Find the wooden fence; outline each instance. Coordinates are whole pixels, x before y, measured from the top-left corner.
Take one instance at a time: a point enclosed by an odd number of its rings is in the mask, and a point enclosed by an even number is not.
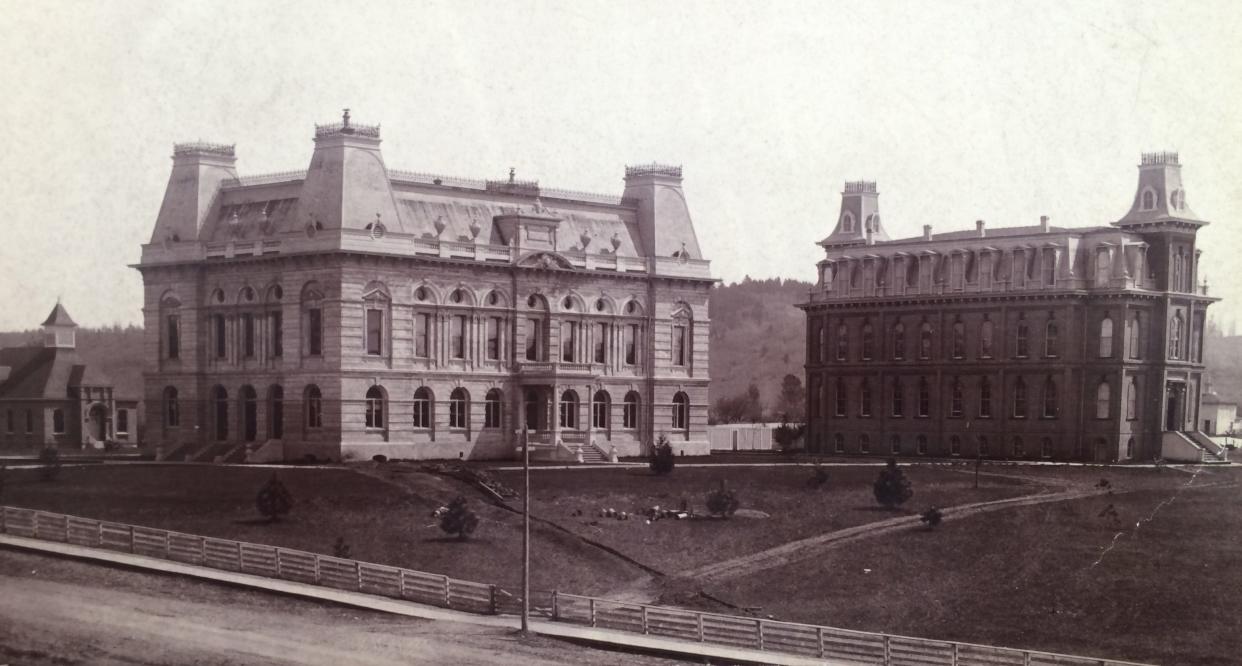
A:
[[[6,506],[0,508],[0,533],[126,552],[218,569],[360,592],[483,614],[515,614],[520,612],[521,600],[496,586],[401,568],[327,556],[314,553]],[[532,594],[531,612],[562,622],[733,647],[886,666],[1145,666],[1129,662],[909,637],[629,603],[553,591]]]

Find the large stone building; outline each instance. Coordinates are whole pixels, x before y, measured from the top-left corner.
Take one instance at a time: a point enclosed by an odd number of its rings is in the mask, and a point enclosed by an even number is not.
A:
[[[232,145],[175,145],[171,178],[151,237],[138,266],[145,284],[147,438],[163,444],[164,455],[240,460],[322,458],[505,458],[515,455],[522,425],[529,425],[538,456],[639,455],[662,433],[686,453],[706,452],[710,271],[700,250],[684,195],[681,167],[654,165],[626,167],[624,192],[611,196],[550,189],[513,177],[482,181],[391,170],[382,159],[379,127],[351,124],[348,111],[340,123],[317,127],[308,170],[239,179]]]
[[[936,234],[926,225],[922,237],[890,240],[880,219],[875,182],[846,182],[835,230],[820,243],[826,256],[818,265],[818,283],[802,307],[807,317],[808,447],[820,453],[992,457],[1098,461],[1215,458],[1220,449],[1198,431],[1206,307],[1214,300],[1197,280],[1196,232],[1206,223],[1188,208],[1176,153],[1143,154],[1131,211],[1107,226],[1055,228],[1043,217],[1038,226],[989,228],[980,220],[973,230]]]
[[[77,349],[77,326],[59,301],[43,323],[43,343],[0,349],[0,447],[0,451],[32,453],[48,446],[68,452],[100,450],[137,441],[137,402],[131,394],[126,400],[118,397],[109,378],[84,360]]]

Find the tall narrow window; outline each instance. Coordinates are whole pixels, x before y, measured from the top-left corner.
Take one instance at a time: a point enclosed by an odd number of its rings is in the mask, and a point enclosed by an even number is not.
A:
[[[226,323],[224,315],[217,314],[212,316],[215,351],[216,358],[221,359],[225,358],[227,354],[226,337]]]
[[[963,392],[960,380],[954,376],[951,383],[950,416],[955,417],[959,417],[963,416],[964,410],[964,401]]]
[[[674,325],[672,328],[672,361],[674,366],[686,366],[686,355],[687,329],[685,325]]]
[[[980,330],[980,347],[979,354],[980,358],[992,358],[993,354],[993,331],[994,327],[992,321],[986,319],[981,323]]]
[[[227,392],[222,386],[216,386],[213,390],[212,395],[214,406],[214,432],[216,441],[225,441],[228,437],[229,414],[228,407],[228,397]]]
[[[577,342],[577,322],[562,322],[561,329],[561,337],[562,361],[567,362],[575,362],[575,350]]]
[[[977,448],[978,457],[984,457],[989,455],[989,442],[986,436],[981,435],[978,437]]]
[[[179,427],[179,420],[180,410],[178,392],[175,387],[169,386],[164,389],[163,397],[164,403],[164,423],[166,427]],[[9,431],[12,432],[12,413],[10,410],[9,415]]]
[[[1024,443],[1021,437],[1014,437],[1012,450],[1013,452],[1013,456],[1020,458],[1025,456],[1025,452]]]
[[[458,387],[451,392],[449,398],[449,428],[462,429],[467,428],[469,416],[469,407],[468,394],[464,388]]]
[[[689,397],[683,392],[679,392],[674,395],[673,402],[672,427],[677,430],[689,430]]]
[[[490,389],[485,396],[485,409],[484,428],[500,428],[502,425],[503,394],[499,389]]]
[[[628,365],[636,365],[638,361],[637,354],[637,346],[638,332],[639,328],[637,324],[630,324],[625,326],[624,331],[625,363]]]
[[[125,409],[118,409],[116,417],[116,435],[127,435],[129,432],[129,410]]]
[[[891,414],[895,417],[900,417],[904,415],[904,392],[902,384],[899,378],[893,378],[892,385],[892,397]]]
[[[542,360],[542,352],[543,346],[542,339],[543,331],[542,320],[537,318],[530,318],[526,320],[526,351],[525,355],[527,360],[532,361]]]
[[[308,328],[307,332],[308,350],[308,355],[313,356],[322,356],[322,350],[323,329],[322,320],[322,308],[311,308],[307,310],[307,316]]]
[[[416,313],[414,316],[414,322],[415,328],[414,353],[416,357],[423,358],[429,357],[430,346],[429,342],[430,332],[430,315],[426,313]]]
[[[980,418],[990,418],[992,415],[992,395],[991,384],[989,378],[983,377],[980,381],[978,413]]]
[[[928,359],[932,358],[933,341],[932,338],[932,328],[931,324],[927,322],[923,322],[920,327],[920,342],[919,353],[920,359]]]
[[[273,358],[279,358],[283,356],[283,314],[280,312],[270,312],[268,318],[271,354]]]
[[[1059,355],[1059,338],[1057,322],[1049,320],[1046,325],[1045,336],[1045,342],[1044,355],[1047,357],[1055,357]]]
[[[871,360],[873,357],[874,337],[872,325],[869,323],[865,323],[862,328],[861,350],[862,360]]]
[[[848,327],[843,323],[837,326],[836,347],[836,361],[845,361],[848,357],[848,347],[849,343],[848,336]]]
[[[271,385],[268,390],[268,431],[267,435],[268,439],[274,439],[278,440],[283,438],[283,427],[284,423],[283,412],[284,407],[283,392],[283,387],[279,385]]]
[[[870,453],[870,436],[864,433],[859,435],[859,452],[865,454]]]
[[[242,313],[243,354],[247,358],[253,358],[255,355],[255,323],[253,313]]]
[[[451,329],[450,334],[450,340],[452,357],[456,359],[464,359],[466,356],[466,315],[455,315],[451,317],[450,325]]]
[[[1027,414],[1027,389],[1025,381],[1020,377],[1015,381],[1013,406],[1013,418],[1026,418]]]
[[[626,429],[637,429],[638,425],[639,406],[640,402],[639,396],[636,391],[631,391],[626,394],[623,412],[623,427]]]
[[[895,434],[891,436],[890,443],[890,453],[893,455],[899,455],[901,452],[901,439],[900,435]]]
[[[1141,314],[1136,311],[1132,317],[1128,322],[1128,336],[1129,358],[1134,359],[1140,359],[1142,356],[1140,344]]]
[[[848,396],[846,392],[845,383],[841,378],[837,378],[835,386],[835,416],[840,417],[846,416],[848,408]]]
[[[925,377],[920,377],[918,384],[918,411],[917,415],[920,417],[927,417],[930,413],[930,389],[928,381]]]
[[[1052,439],[1048,437],[1044,437],[1041,441],[1041,452],[1040,454],[1042,458],[1051,458],[1053,454],[1053,444]]]
[[[366,311],[366,351],[368,355],[373,355],[378,356],[383,354],[383,311],[379,309],[374,309],[368,308]]]
[[[1053,418],[1057,417],[1059,409],[1059,402],[1057,386],[1052,376],[1045,379],[1044,388],[1043,418]]]
[[[860,398],[860,406],[859,415],[863,417],[870,417],[872,414],[872,392],[869,380],[864,378],[861,383]]]
[[[1131,376],[1127,382],[1126,397],[1126,420],[1135,420],[1137,417],[1137,381],[1136,377]]]
[[[953,323],[952,354],[953,358],[958,359],[964,358],[966,345],[965,336],[965,324],[959,320]]]
[[[1111,358],[1113,345],[1113,323],[1111,318],[1106,315],[1101,322],[1099,332],[1099,358]]]
[[[242,424],[242,432],[243,442],[255,442],[258,435],[258,410],[257,395],[253,387],[246,385],[241,387],[240,393]]]
[[[52,418],[53,416],[53,434],[57,435],[61,435],[65,433],[65,420],[64,409],[53,409]]]
[[[565,390],[562,395],[559,406],[559,422],[561,428],[570,429],[577,429],[578,425],[578,397],[576,392],[572,390]]]
[[[608,429],[610,424],[609,414],[611,407],[610,395],[606,391],[600,390],[594,393],[592,404],[592,427],[598,429]]]
[[[385,415],[384,394],[382,389],[378,386],[372,386],[367,391],[365,397],[365,427],[369,429],[384,429]]]
[[[500,341],[501,317],[488,317],[486,324],[486,352],[488,360],[500,360]]]
[[[1096,419],[1106,419],[1110,418],[1111,408],[1111,388],[1107,380],[1102,379],[1097,386],[1096,395]]]
[[[844,453],[845,451],[844,435],[840,433],[836,433],[834,436],[834,452],[839,453]]]
[[[950,439],[950,456],[961,456],[961,438],[957,435],[952,435]]]
[[[595,323],[593,333],[594,333],[593,348],[593,362],[601,364],[605,362],[607,345],[607,324],[603,323]]]
[[[416,390],[413,397],[413,411],[412,426],[416,429],[430,429],[432,425],[432,415],[433,397],[430,390],[424,386]]]
[[[825,349],[826,341],[825,327],[822,319],[814,319],[814,341],[811,346],[811,357],[813,363],[819,363],[823,361],[823,350]]]
[[[916,453],[920,455],[926,455],[928,452],[928,438],[924,435],[921,434],[916,437]]]
[[[903,360],[905,356],[906,341],[905,340],[905,328],[903,324],[899,322],[894,326],[893,333],[893,337],[892,356],[894,360]]]
[[[179,358],[180,348],[180,323],[178,315],[168,315],[166,319],[166,329],[167,337],[166,341],[167,349],[167,356],[170,360]]]
[[[312,384],[307,386],[304,393],[305,426],[309,429],[316,429],[324,427],[323,426],[322,393],[318,386]]]
[[[10,409],[6,411],[6,433],[11,434],[15,433],[15,424],[14,411]]]
[[[1170,333],[1169,356],[1172,359],[1178,359],[1182,358],[1184,321],[1180,312],[1174,315],[1170,325]]]
[[[1019,314],[1019,320],[1017,324],[1015,339],[1015,357],[1024,358],[1029,355],[1029,349],[1028,345],[1029,335],[1029,327],[1022,314]]]

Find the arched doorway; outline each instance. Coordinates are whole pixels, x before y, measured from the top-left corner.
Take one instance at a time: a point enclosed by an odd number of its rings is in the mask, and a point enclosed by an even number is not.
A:
[[[87,435],[95,442],[101,442],[106,441],[107,435],[108,409],[103,405],[98,403],[91,406],[88,411]]]
[[[283,438],[283,387],[280,385],[271,385],[268,390],[268,439],[272,439],[279,440]]]
[[[530,431],[535,432],[547,429],[547,402],[541,390],[533,388],[526,389],[524,410],[525,414],[525,425]]]
[[[257,440],[258,420],[258,414],[257,395],[253,387],[246,385],[241,388],[240,394],[242,414],[242,433],[244,442],[253,442]]]

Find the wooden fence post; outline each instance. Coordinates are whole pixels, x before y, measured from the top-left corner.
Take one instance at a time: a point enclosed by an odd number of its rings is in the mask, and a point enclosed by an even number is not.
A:
[[[823,627],[816,627],[816,633],[818,649],[818,655],[820,659],[824,658],[826,653],[824,641],[824,634]]]
[[[1023,666],[1030,666],[1031,662],[1031,655],[1030,651],[1023,651]]]
[[[443,576],[444,596],[444,607],[451,607],[451,584],[449,576]]]
[[[488,584],[489,592],[489,610],[490,614],[498,614],[497,589],[495,584]],[[402,589],[402,596],[404,596],[404,577],[403,573],[401,577]]]
[[[705,642],[704,621],[704,617],[703,613],[696,613],[697,636],[699,642]]]
[[[890,636],[886,634],[883,637],[883,664],[886,666],[891,666],[891,659]]]
[[[402,599],[406,598],[406,569],[399,569],[399,592]],[[494,585],[493,588],[493,606],[494,604]]]
[[[314,559],[313,558],[314,568],[314,581],[316,585],[321,585],[321,575],[320,558],[318,554],[312,554]]]
[[[207,566],[206,549],[206,539],[200,536],[200,565]]]
[[[242,546],[241,542],[236,542],[236,553],[237,569],[239,572],[243,571]]]
[[[640,608],[641,629],[643,634],[648,634],[648,611],[647,606],[643,605]]]
[[[131,553],[135,553],[135,545],[134,526],[128,526],[129,540],[129,548]]]
[[[595,627],[597,623],[596,608],[596,599],[593,597],[589,597],[589,619],[591,627]]]
[[[356,575],[357,583],[359,591],[362,591],[363,587],[363,576],[361,563],[357,561],[354,561],[356,571]]]
[[[274,548],[274,561],[275,573],[277,578],[283,578],[282,572],[281,557],[280,558],[281,548]]]
[[[756,621],[756,646],[758,650],[764,650],[763,621],[764,620],[760,619]]]
[[[952,643],[952,666],[958,666],[959,662],[959,649],[960,645],[957,643]]]
[[[164,556],[166,560],[171,559],[171,533],[167,531],[163,532],[164,540]]]
[[[38,539],[40,538],[39,533],[39,521],[38,519],[39,515],[37,511],[32,513],[32,528],[33,538]]]
[[[553,621],[558,621],[560,617],[559,606],[559,595],[558,591],[554,589],[551,594],[551,613]]]

